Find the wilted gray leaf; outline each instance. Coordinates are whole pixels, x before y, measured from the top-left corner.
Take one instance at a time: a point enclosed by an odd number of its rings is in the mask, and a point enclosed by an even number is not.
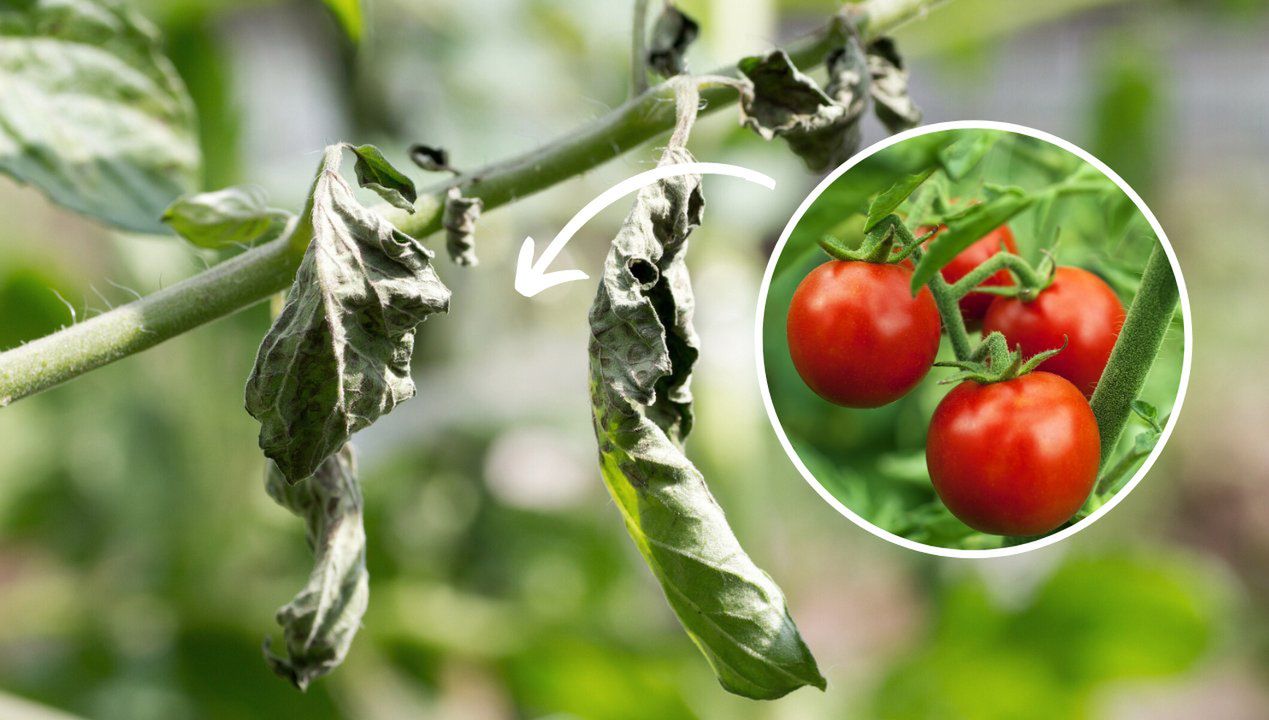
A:
[[[865,107],[864,91],[867,75],[862,51],[853,37],[829,58],[830,83],[827,94],[809,77],[799,72],[783,50],[776,50],[764,57],[750,57],[741,61],[738,68],[752,83],[741,91],[742,122],[768,141],[776,136],[783,137],[812,172],[822,172],[840,165],[858,149],[860,142],[859,120]]]
[[[416,326],[433,313],[447,311],[450,293],[438,278],[430,261],[431,252],[356,201],[352,190],[339,174],[340,146],[329,148],[312,190],[308,213],[295,233],[311,232],[312,237],[283,309],[262,343],[246,391],[246,410],[261,422],[260,446],[292,483],[306,478],[352,435],[415,394],[409,368]]]
[[[868,67],[871,77],[871,90],[875,113],[890,132],[895,133],[914,127],[920,123],[923,115],[908,94],[908,74],[893,39],[883,36],[869,44],[867,52]]]
[[[461,266],[472,267],[478,264],[475,248],[475,226],[483,210],[483,201],[478,198],[464,197],[458,187],[452,187],[448,193],[442,216],[442,223],[446,236],[447,251],[453,262]]]
[[[672,4],[667,2],[654,24],[651,35],[647,57],[648,64],[655,72],[667,78],[686,72],[685,56],[688,49],[699,35],[699,25],[694,19],[679,10]]]
[[[413,182],[390,163],[376,146],[367,144],[358,146],[347,143],[346,147],[356,156],[354,172],[361,187],[372,190],[386,201],[396,207],[411,213],[414,212],[413,202],[417,199],[417,193]]]
[[[175,201],[163,214],[162,220],[192,244],[206,248],[218,248],[237,244],[246,245],[280,236],[293,216],[285,211],[268,207],[264,191],[256,186],[235,186],[222,190],[185,196]]]
[[[684,255],[689,233],[700,223],[703,206],[699,177],[672,177],[640,191],[633,209],[612,245],[591,314],[590,379],[593,413],[605,483],[623,514],[631,536],[664,589],[666,599],[727,690],[750,698],[776,698],[806,684],[824,688],[824,681],[787,610],[781,590],[743,551],[702,477],[681,449],[692,422],[689,382],[699,345],[692,324],[694,302]],[[669,150],[665,162],[691,162],[691,155],[683,150]]]
[[[268,638],[263,645],[266,662],[279,675],[303,691],[315,679],[330,672],[342,662],[358,630],[368,602],[368,575],[365,564],[366,541],[363,526],[361,497],[352,445],[345,445],[341,450],[324,461],[313,476],[291,485],[272,462],[266,480],[266,490],[274,500],[306,522],[308,544],[315,554],[315,564],[306,585],[292,601],[278,610],[276,618],[284,630],[286,657],[273,654]]]
[[[113,0],[27,0],[0,2],[0,152],[0,171],[41,188],[55,202],[121,227],[142,232],[164,232],[160,217],[172,200],[195,189],[200,172],[201,157],[196,137],[194,110],[188,94],[169,61],[162,55],[157,31],[148,21]]]

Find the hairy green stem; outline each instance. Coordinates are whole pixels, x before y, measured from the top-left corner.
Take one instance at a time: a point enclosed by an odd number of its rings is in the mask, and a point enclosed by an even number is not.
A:
[[[958,298],[952,291],[952,287],[943,277],[941,272],[936,272],[927,285],[934,299],[941,318],[943,327],[947,334],[957,360],[964,362],[974,358],[975,349],[970,339],[959,307]],[[913,264],[919,264],[922,253],[919,248],[914,248],[912,254]]]
[[[1015,275],[1024,290],[1032,293],[1038,292],[1048,281],[1021,257],[1008,252],[998,252],[968,273],[949,287],[950,294],[957,299],[962,298],[974,291],[982,283],[1003,269],[1007,269]]]
[[[1129,310],[1123,327],[1091,400],[1101,439],[1101,457],[1104,464],[1117,444],[1131,414],[1131,404],[1137,399],[1169,326],[1179,300],[1179,290],[1168,258],[1161,244],[1155,247],[1148,259],[1137,294]]]
[[[0,406],[55,386],[101,366],[142,351],[206,323],[258,303],[288,287],[302,257],[303,248],[292,247],[286,237],[258,247],[170,287],[17,348],[0,353]],[[486,211],[549,188],[622,154],[675,126],[673,86],[663,83],[629,100],[602,118],[543,147],[501,163],[495,163],[421,193],[413,215],[394,209],[384,213],[395,225],[419,238],[439,232],[446,191],[458,184],[467,196],[483,199]],[[945,0],[869,0],[851,7],[811,35],[788,46],[787,51],[798,67],[817,66],[845,34],[847,22],[854,22],[866,37],[876,37],[925,12]],[[707,114],[736,101],[736,89],[711,81],[701,92]],[[736,76],[735,67],[720,71],[719,75]]]
[[[632,97],[644,93],[648,88],[648,74],[646,41],[648,0],[634,0],[632,29],[631,58],[630,66],[631,76],[630,92]]]

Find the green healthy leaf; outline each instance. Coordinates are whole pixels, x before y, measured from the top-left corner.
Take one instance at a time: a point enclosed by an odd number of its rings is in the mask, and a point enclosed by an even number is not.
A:
[[[372,190],[393,206],[414,213],[413,203],[418,197],[413,181],[402,173],[389,162],[378,148],[370,144],[355,146],[347,143],[346,147],[353,152],[356,158],[354,170],[360,187]]]
[[[940,161],[946,174],[954,180],[961,180],[980,163],[1003,133],[998,131],[981,130],[970,132],[942,149],[939,154]]]
[[[445,231],[447,252],[454,263],[463,267],[474,267],[479,263],[475,250],[475,225],[483,211],[483,201],[479,198],[464,197],[458,187],[452,187],[448,193],[442,216],[442,225]]]
[[[162,220],[193,245],[213,249],[233,245],[250,245],[258,241],[272,239],[281,235],[293,216],[285,211],[268,207],[264,191],[256,186],[234,186],[223,190],[186,196],[178,199],[163,213]]]
[[[1159,412],[1157,408],[1148,402],[1139,399],[1133,401],[1130,406],[1133,412],[1154,429],[1160,429],[1158,420],[1159,416]]]
[[[1012,188],[985,202],[970,206],[945,221],[949,228],[935,236],[914,270],[911,289],[916,292],[925,284],[945,265],[964,249],[996,228],[1004,224],[1030,206],[1035,197],[1018,188]]]
[[[296,484],[290,484],[274,463],[270,463],[265,489],[277,503],[303,519],[306,523],[308,544],[315,554],[315,565],[306,585],[292,601],[278,610],[276,620],[283,627],[287,657],[272,653],[268,638],[264,644],[264,655],[271,669],[303,691],[315,679],[330,672],[342,662],[359,628],[368,603],[368,575],[365,564],[366,540],[363,527],[361,495],[352,445],[345,445],[341,450],[324,461],[314,475]]]
[[[38,187],[59,204],[131,231],[164,232],[160,217],[172,200],[196,188],[201,163],[192,102],[170,62],[162,55],[157,31],[148,21],[112,0],[30,0],[0,3],[0,109],[0,171]]]
[[[409,369],[416,326],[431,315],[448,309],[450,294],[432,268],[430,251],[357,202],[350,187],[339,174],[340,146],[328,148],[297,236],[310,232],[312,237],[284,307],[263,341],[246,388],[246,410],[261,423],[260,446],[293,484],[309,476],[356,431],[366,427],[415,393]]]
[[[869,231],[875,227],[881,220],[894,212],[930,177],[936,168],[930,168],[920,173],[910,175],[900,180],[876,197],[870,206],[864,228],[865,232]]]
[[[741,90],[741,122],[767,140],[782,136],[812,172],[822,172],[840,165],[858,150],[861,138],[859,121],[865,109],[868,74],[863,52],[857,41],[852,38],[828,57],[829,85],[822,91],[813,79],[799,72],[784,50],[776,50],[765,56],[744,58],[737,67],[751,82]]]
[[[776,698],[807,684],[822,688],[826,684],[788,612],[781,589],[744,552],[700,474],[681,449],[692,422],[690,377],[699,349],[692,321],[694,303],[684,254],[689,233],[700,223],[703,206],[699,177],[673,177],[640,191],[630,214],[613,243],[590,317],[590,386],[603,479],[625,519],[629,533],[662,586],[668,602],[727,690],[750,698]],[[669,150],[662,162],[691,162],[692,156],[684,150]]]
[[[360,0],[323,0],[349,39],[354,43],[359,43],[362,37],[364,28],[363,14]]]
[[[699,25],[695,20],[681,11],[672,4],[666,2],[653,27],[647,57],[647,64],[656,72],[666,78],[687,72],[685,56],[689,46],[699,37]]]
[[[921,123],[922,113],[908,95],[908,72],[893,40],[887,37],[881,37],[869,44],[867,51],[867,62],[871,80],[870,89],[876,115],[892,134],[912,128]]]

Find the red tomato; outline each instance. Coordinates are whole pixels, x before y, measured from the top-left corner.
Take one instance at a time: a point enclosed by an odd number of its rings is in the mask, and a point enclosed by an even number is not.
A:
[[[793,363],[805,383],[825,400],[848,407],[870,408],[888,404],[909,392],[929,371],[939,348],[941,324],[936,305],[927,287],[913,297],[910,290],[911,270],[898,265],[832,260],[817,267],[800,283],[793,296],[787,318],[787,336]]]
[[[1007,225],[1002,225],[964,249],[950,262],[942,268],[941,273],[948,283],[955,283],[999,251],[1004,250],[1017,254],[1018,250],[1013,234]],[[987,293],[971,292],[960,300],[959,304],[962,315],[967,322],[974,322],[982,320],[995,296]],[[1002,269],[980,284],[988,286],[1009,286],[1014,284],[1012,276],[1008,271]],[[930,226],[918,227],[916,234],[918,237],[931,230]],[[925,247],[938,235],[936,234],[924,243]],[[947,226],[940,226],[938,231],[942,232]]]
[[[1001,535],[1032,536],[1050,532],[1071,518],[1084,503],[1096,482],[1100,453],[1100,441],[1095,418],[1087,401],[1074,385],[1052,373],[1035,372],[1007,381],[984,385],[971,381],[962,382],[943,399],[932,416],[926,447],[927,466],[936,492],[952,514],[976,530]]]
[[[1113,290],[1094,274],[1076,267],[1058,267],[1053,283],[1029,303],[1013,298],[998,297],[992,302],[984,319],[983,334],[998,331],[1005,335],[1011,347],[1020,345],[1025,356],[1061,347],[1066,336],[1068,343],[1064,350],[1040,365],[1041,369],[1065,377],[1090,398],[1104,370],[1125,318],[1125,310]]]

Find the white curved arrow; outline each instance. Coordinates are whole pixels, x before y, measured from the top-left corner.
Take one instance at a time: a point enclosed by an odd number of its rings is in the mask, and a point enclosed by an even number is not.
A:
[[[556,259],[573,236],[589,221],[605,208],[624,197],[654,183],[670,177],[685,175],[725,175],[739,178],[774,190],[776,181],[761,172],[738,166],[719,163],[693,162],[660,166],[629,178],[596,197],[571,219],[545,249],[540,257],[534,263],[535,241],[529,236],[523,243],[518,257],[514,287],[522,296],[532,297],[545,290],[564,283],[588,279],[588,274],[578,269],[546,272],[551,263]]]

